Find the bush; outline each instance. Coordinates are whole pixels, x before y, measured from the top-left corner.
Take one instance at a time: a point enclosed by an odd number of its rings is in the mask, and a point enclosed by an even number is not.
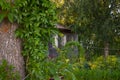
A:
[[[18,73],[12,70],[15,68],[11,65],[8,65],[7,61],[5,60],[4,59],[0,65],[0,80],[20,80],[20,77]]]
[[[109,55],[105,60],[103,56],[98,57],[95,61],[92,62],[91,68],[94,69],[92,68],[103,69],[112,69],[116,70],[120,69],[119,66],[120,66],[120,62],[119,58],[115,57],[117,56]]]
[[[120,58],[116,56],[112,55],[109,55],[106,59],[102,56],[95,58],[93,59],[95,60],[87,61],[86,60],[84,56],[84,50],[85,49],[83,49],[79,47],[79,44],[75,42],[68,42],[62,50],[59,50],[60,54],[59,59],[60,57],[59,62],[62,62],[64,67],[63,68],[59,67],[61,68],[61,72],[60,72],[64,78],[66,80],[119,80],[120,76],[119,78],[120,73],[119,70],[120,70],[119,65],[120,67]],[[74,55],[73,49],[72,51],[73,46],[78,46],[78,51],[79,49],[80,48],[80,52],[82,49],[83,51],[79,53],[81,54],[81,56],[79,55],[78,59],[77,57],[75,58],[73,54],[73,56],[69,58],[68,55],[73,53]],[[56,66],[60,65],[59,64],[59,63],[57,64],[55,63]],[[56,78],[55,80],[57,80]]]

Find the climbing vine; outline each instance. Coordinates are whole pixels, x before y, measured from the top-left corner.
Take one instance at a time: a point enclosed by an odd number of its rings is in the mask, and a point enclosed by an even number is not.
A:
[[[56,7],[50,0],[15,0],[13,3],[13,0],[8,0],[10,1],[4,0],[0,0],[0,22],[7,18],[10,22],[18,23],[19,27],[16,31],[16,36],[22,39],[22,45],[23,49],[22,53],[25,58],[26,68],[27,75],[26,75],[25,79],[32,80],[43,80],[45,79],[42,74],[42,67],[44,63],[43,61],[45,57],[46,57],[48,52],[47,51],[47,47],[48,41],[51,41],[50,36],[51,38],[51,34],[53,34],[57,32],[56,29],[54,29],[55,24],[57,20],[56,13],[55,11]]]

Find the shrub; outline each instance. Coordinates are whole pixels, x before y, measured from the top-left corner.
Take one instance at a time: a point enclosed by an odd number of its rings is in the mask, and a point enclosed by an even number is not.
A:
[[[20,77],[18,73],[12,70],[15,68],[11,65],[8,65],[7,61],[5,60],[3,60],[0,65],[0,80],[20,80]]]
[[[95,61],[94,60],[91,66],[91,68],[96,68],[99,69],[97,68],[104,69],[115,69],[113,70],[118,69],[116,70],[120,69],[119,67],[120,63],[119,58],[115,57],[117,56],[109,55],[105,60],[103,56],[98,57]]]

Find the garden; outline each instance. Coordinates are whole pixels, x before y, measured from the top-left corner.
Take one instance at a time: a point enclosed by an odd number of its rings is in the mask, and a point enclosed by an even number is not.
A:
[[[1,54],[0,57],[0,80],[120,80],[120,23],[120,0],[111,0],[107,1],[101,0],[93,0],[91,3],[91,0],[61,0],[59,3],[59,0],[0,0],[0,26],[6,20],[8,20],[10,24],[15,24],[19,27],[14,31],[15,39],[20,39],[22,48],[21,53],[24,59],[24,69],[25,73],[24,78],[21,78],[21,72],[17,71],[15,66],[10,64],[9,61],[3,59],[1,62]],[[60,38],[64,37],[62,41],[64,42],[64,46],[60,47],[56,46],[55,38],[54,38],[57,34]],[[67,40],[68,37],[64,35],[67,31],[71,34],[72,33],[77,35],[76,40],[75,40],[74,36],[70,39]],[[56,28],[57,23],[65,26],[64,30],[65,32],[61,33],[59,29]],[[58,39],[58,44],[60,41]],[[2,49],[0,46],[0,50]]]

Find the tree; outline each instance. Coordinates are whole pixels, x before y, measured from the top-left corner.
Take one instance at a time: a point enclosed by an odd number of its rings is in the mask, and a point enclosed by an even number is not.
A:
[[[5,38],[10,40],[8,41],[6,40],[5,42],[3,37],[3,40],[1,36],[1,38],[4,43],[0,42],[4,47],[4,55],[6,55],[7,51],[13,56],[8,57],[10,55],[7,55],[7,59],[10,60],[12,59],[11,64],[13,60],[14,61],[16,66],[20,68],[22,72],[23,68],[20,67],[23,66],[24,68],[25,66],[26,75],[22,74],[21,72],[21,75],[25,75],[22,78],[22,79],[35,80],[47,80],[49,76],[47,75],[44,69],[44,67],[46,66],[46,62],[45,64],[44,60],[48,55],[48,45],[47,47],[48,41],[51,41],[51,34],[53,34],[57,31],[54,28],[57,20],[56,15],[56,7],[53,2],[52,2],[49,0],[1,0],[0,3],[0,11],[1,9],[0,17],[0,21],[4,21],[4,19],[7,19],[7,22],[11,24],[12,27],[9,31],[6,27],[3,26],[3,32],[4,30],[5,27],[5,31],[6,33],[6,29],[8,30],[8,34],[4,33],[8,36]],[[19,43],[21,42],[17,41],[17,38],[20,38],[22,42],[21,44]],[[23,63],[18,62],[20,61],[25,61],[25,62],[24,67],[23,65]],[[15,24],[16,22],[17,26],[13,27],[14,22]],[[15,31],[16,36],[17,37],[13,36]],[[8,46],[6,47],[7,42],[9,42]],[[11,32],[10,37],[9,36],[9,32]],[[20,60],[18,59],[22,57],[22,60]],[[6,48],[6,52],[5,53],[5,48]],[[10,49],[7,48],[9,46]],[[22,51],[21,49],[22,46]],[[7,24],[6,22],[5,24]],[[16,27],[18,26],[18,28]],[[21,54],[22,52],[22,56]],[[23,59],[24,56],[24,60]],[[17,31],[16,29],[17,28]],[[12,38],[14,39],[11,39]],[[18,54],[20,55],[17,55]]]
[[[88,0],[65,0],[65,3],[61,9],[60,14],[60,20],[64,19],[63,22],[63,24],[67,25],[74,31],[80,34],[80,40],[82,40],[84,42],[89,42],[86,44],[93,42],[92,44],[100,47],[104,46],[104,53],[105,57],[107,56],[109,52],[108,51],[110,46],[111,46],[115,45],[111,43],[115,42],[113,43],[118,43],[118,41],[120,41],[118,37],[119,35],[119,31],[120,23],[119,25],[120,17],[120,13],[119,9],[120,5],[120,1],[118,0],[107,0],[109,1],[101,0],[92,0],[94,1]],[[117,36],[117,40],[115,39]]]
[[[16,23],[11,23],[13,22],[12,18],[11,13],[8,12],[12,10],[11,9],[13,10],[12,6],[11,8],[11,3],[4,1],[6,0],[1,0],[3,1],[0,1],[0,62],[1,64],[2,60],[6,60],[8,63],[8,65],[11,65],[15,67],[14,70],[15,72],[16,70],[19,74],[22,80],[25,76],[25,68],[24,64],[25,65],[23,57],[21,53],[22,51],[21,52],[22,47],[21,45],[21,41],[20,39],[15,37],[15,33],[14,33],[17,28],[18,28],[18,24]],[[10,75],[8,76],[12,76],[14,75]]]

